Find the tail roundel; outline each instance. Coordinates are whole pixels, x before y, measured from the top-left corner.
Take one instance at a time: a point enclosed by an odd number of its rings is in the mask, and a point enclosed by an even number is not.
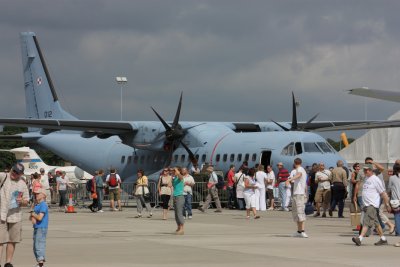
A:
[[[63,110],[59,102],[57,94],[52,81],[45,61],[37,39],[35,33],[31,32],[24,32],[20,34],[21,42],[21,48],[23,68],[26,105],[26,114],[27,118],[38,119],[66,119],[71,120],[77,119],[67,112]]]

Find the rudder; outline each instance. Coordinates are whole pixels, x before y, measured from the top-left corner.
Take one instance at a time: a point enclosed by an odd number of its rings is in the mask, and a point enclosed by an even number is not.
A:
[[[23,32],[21,35],[21,48],[23,68],[26,104],[26,115],[28,118],[39,119],[76,119],[75,117],[63,110],[58,100],[58,98],[38,42],[35,33],[31,32]]]

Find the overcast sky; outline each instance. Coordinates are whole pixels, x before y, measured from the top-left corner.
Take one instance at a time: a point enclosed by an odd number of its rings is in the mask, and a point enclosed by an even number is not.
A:
[[[181,119],[209,121],[265,121],[272,120],[291,121],[291,90],[300,101],[299,120],[307,120],[320,111],[319,120],[365,119],[364,98],[347,94],[343,90],[363,86],[378,89],[400,91],[400,1],[234,1],[145,0],[141,1],[70,0],[62,1],[16,1],[0,0],[0,78],[1,86],[0,117],[25,117],[25,107],[19,37],[20,31],[34,31],[37,35],[61,103],[65,109],[81,119],[120,120],[120,89],[115,80],[115,76],[127,76],[128,84],[123,90],[123,120],[158,120],[149,107],[153,106],[167,120],[173,120],[180,92],[184,95]],[[384,119],[398,110],[399,105],[378,100],[367,100],[368,119]]]

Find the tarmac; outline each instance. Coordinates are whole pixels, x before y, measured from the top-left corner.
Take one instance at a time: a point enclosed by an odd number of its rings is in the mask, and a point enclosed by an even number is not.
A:
[[[291,218],[291,212],[275,211],[260,212],[261,219],[246,219],[245,211],[225,210],[221,213],[214,213],[212,209],[204,213],[194,209],[193,219],[185,222],[185,235],[179,236],[175,235],[176,226],[174,218],[174,211],[170,211],[168,221],[161,220],[161,209],[155,209],[152,218],[134,218],[137,208],[129,207],[115,213],[106,209],[104,213],[92,213],[87,209],[76,209],[77,213],[67,214],[50,209],[50,225],[47,239],[46,266],[60,267],[69,266],[97,266],[203,266],[294,266],[298,267],[305,266],[399,266],[399,255],[400,249],[393,246],[400,238],[392,235],[387,236],[390,245],[377,247],[372,244],[378,240],[377,235],[365,238],[361,247],[354,246],[350,238],[355,235],[350,224],[349,214],[344,213],[346,218],[315,218],[308,216],[306,224],[307,239],[291,237],[297,228]],[[24,211],[23,234],[23,241],[17,245],[13,266],[36,266],[32,248],[32,227],[28,219],[28,209]]]

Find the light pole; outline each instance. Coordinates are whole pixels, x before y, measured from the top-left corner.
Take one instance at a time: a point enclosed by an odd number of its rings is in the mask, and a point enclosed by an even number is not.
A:
[[[122,106],[123,100],[122,95],[122,91],[123,85],[127,84],[128,80],[127,81],[127,77],[119,76],[117,77],[116,78],[117,84],[121,85],[120,86],[121,96],[121,103],[120,118],[121,122],[122,120],[122,113],[123,111]]]

